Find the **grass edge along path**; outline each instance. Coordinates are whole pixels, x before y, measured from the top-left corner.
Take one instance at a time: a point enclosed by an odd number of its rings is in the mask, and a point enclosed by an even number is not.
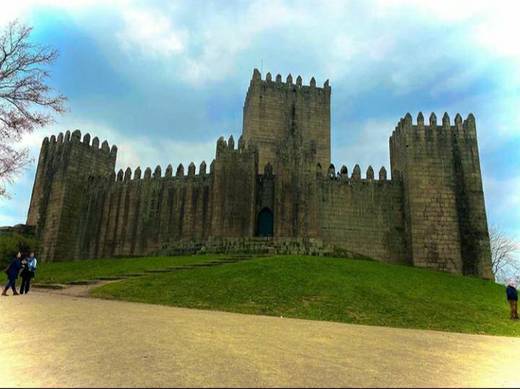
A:
[[[133,276],[142,274],[148,271],[158,271],[167,269],[173,267],[207,263],[213,261],[219,261],[228,257],[221,255],[190,255],[186,256],[164,256],[123,258],[91,259],[57,262],[52,262],[40,263],[36,273],[36,277],[33,282],[40,284],[57,284],[68,283]]]
[[[484,280],[405,266],[387,264],[378,262],[322,257],[288,256],[275,256],[209,268],[191,269],[180,272],[159,274],[126,280],[93,289],[91,294],[96,297],[192,308],[317,320],[333,321],[358,324],[436,330],[467,333],[512,336],[520,336],[520,322],[510,320],[503,286]]]

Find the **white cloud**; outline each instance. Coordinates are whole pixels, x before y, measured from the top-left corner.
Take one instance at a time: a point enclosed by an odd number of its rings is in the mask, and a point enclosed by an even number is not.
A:
[[[116,170],[130,168],[134,171],[139,165],[143,171],[147,167],[154,169],[157,165],[161,165],[163,173],[168,163],[177,166],[182,162],[186,169],[190,162],[194,162],[198,166],[204,159],[209,166],[215,154],[216,141],[206,142],[190,142],[174,137],[166,138],[162,135],[147,135],[137,136],[128,134],[99,122],[91,121],[76,117],[68,117],[65,123],[74,123],[74,128],[80,128],[83,135],[88,132],[92,137],[97,136],[100,140],[100,144],[106,139],[110,146],[117,145],[118,151],[116,165]],[[70,126],[64,123],[60,123],[52,128],[36,132],[24,138],[23,143],[31,148],[31,153],[37,157],[44,136],[56,135],[60,132],[71,130]]]
[[[105,2],[98,0],[25,0],[13,1],[3,0],[1,5],[0,20],[0,26],[4,25],[15,19],[23,19],[28,17],[32,11],[38,8],[54,8],[69,12],[79,12],[87,7],[102,4]],[[115,1],[121,5],[126,3],[124,0],[120,1]]]
[[[501,179],[496,178],[495,176],[485,175],[483,179],[485,190],[488,198],[500,200],[493,204],[493,209],[499,214],[508,215],[515,214],[520,218],[520,172],[513,172],[514,176]]]
[[[201,162],[205,160],[208,167],[214,157],[216,142],[187,142],[179,140],[164,140],[158,139],[152,140],[147,137],[142,137],[130,140],[126,139],[116,142],[118,149],[118,157],[116,170],[122,169],[125,170],[127,166],[133,170],[140,165],[142,171],[149,166],[153,171],[157,165],[161,166],[163,173],[168,164],[172,164],[174,170],[181,162],[186,170],[191,161],[195,163],[197,170]],[[119,138],[117,136],[112,138]]]
[[[520,220],[520,176],[518,172],[514,172],[515,176],[499,179],[489,175],[484,174],[483,180],[484,192],[486,201],[487,217],[489,226],[494,226],[500,230],[507,236],[517,242],[520,242],[520,226],[517,221]],[[520,250],[512,255],[520,266]],[[508,277],[514,274],[518,275],[518,271],[514,269],[505,272]]]
[[[407,11],[426,17],[433,21],[438,21],[456,26],[465,23],[468,30],[468,36],[473,38],[477,44],[486,49],[491,54],[508,57],[520,61],[520,46],[517,38],[520,34],[520,26],[518,22],[518,14],[520,14],[520,3],[515,0],[503,0],[499,2],[494,2],[486,0],[440,0],[434,1],[412,0],[376,0],[378,14],[387,16],[392,13]]]
[[[444,25],[447,31],[457,29],[451,42],[439,36],[441,43],[465,46],[471,44],[493,55],[520,61],[520,48],[515,37],[520,36],[520,25],[516,20],[520,10],[520,3],[513,1],[494,3],[488,1],[446,0],[433,1],[409,0],[376,0],[372,2],[345,2],[339,1],[292,3],[280,0],[257,0],[245,3],[239,2],[229,6],[207,2],[203,5],[191,2],[148,2],[116,0],[110,3],[99,0],[26,0],[15,2],[3,1],[0,24],[17,17],[25,17],[42,9],[54,8],[79,18],[88,10],[97,7],[112,11],[120,20],[112,24],[112,30],[100,32],[99,41],[106,42],[108,36],[116,36],[122,47],[133,55],[137,53],[152,60],[163,60],[162,71],[169,72],[170,76],[198,86],[208,81],[220,81],[237,71],[240,56],[252,48],[260,37],[271,32],[277,32],[276,37],[262,52],[255,52],[258,56],[275,52],[283,57],[283,52],[276,52],[276,46],[287,44],[309,48],[308,53],[327,76],[337,81],[346,76],[356,77],[356,73],[375,63],[386,63],[388,81],[401,90],[425,83],[438,72],[441,64],[431,60],[440,54],[435,51],[437,42],[427,42],[407,53],[400,46],[408,40],[413,40],[422,25],[426,31],[429,27]],[[262,58],[250,58],[257,63]]]
[[[124,21],[124,28],[117,35],[124,48],[131,51],[135,46],[143,55],[162,56],[169,57],[184,51],[188,34],[186,30],[176,28],[173,24],[169,17],[154,10],[129,8],[122,11],[122,17]]]
[[[293,28],[302,26],[308,21],[309,15],[296,8],[292,8],[281,1],[253,1],[240,14],[233,9],[225,11],[211,8],[201,13],[203,15],[200,23],[193,25],[189,35],[199,38],[191,43],[190,50],[186,50],[185,55],[180,57],[181,65],[176,68],[175,76],[179,76],[186,82],[198,85],[208,81],[219,81],[236,72],[238,63],[237,58],[252,46],[255,39],[265,33],[277,28],[290,26]],[[260,62],[260,57],[255,59]],[[273,42],[274,46],[279,42]]]
[[[363,178],[369,165],[372,166],[376,175],[381,167],[384,165],[390,177],[389,152],[388,139],[395,125],[395,119],[368,119],[361,123],[353,123],[347,126],[346,130],[350,134],[355,134],[355,137],[349,137],[347,141],[342,145],[333,146],[333,159],[335,162],[336,171],[340,169],[341,165],[346,164],[350,175],[355,164],[359,164],[361,168]]]

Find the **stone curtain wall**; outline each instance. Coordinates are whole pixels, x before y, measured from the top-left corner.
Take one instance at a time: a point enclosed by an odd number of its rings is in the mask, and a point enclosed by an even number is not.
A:
[[[194,242],[204,242],[209,236],[242,237],[254,236],[256,215],[257,151],[253,146],[246,148],[241,138],[236,148],[232,136],[227,143],[223,138],[218,139],[216,157],[208,172],[205,162],[201,163],[197,174],[195,164],[190,164],[186,173],[182,164],[177,167],[175,174],[171,165],[167,167],[163,176],[160,165],[153,171],[148,167],[142,176],[141,168],[137,168],[132,176],[132,169],[120,170],[116,175],[114,171],[90,169],[90,175],[76,175],[77,171],[71,169],[72,164],[66,163],[73,177],[69,174],[62,180],[56,175],[49,178],[51,198],[44,210],[49,222],[41,225],[45,250],[41,253],[41,258],[55,260],[153,254],[170,245],[176,245],[179,241]],[[89,158],[81,158],[72,152],[82,167]],[[61,172],[62,159],[56,159],[57,168],[50,170]],[[77,151],[91,155],[84,147]],[[46,155],[46,143],[41,154]],[[41,175],[38,168],[37,177]]]
[[[273,81],[270,73],[266,74],[266,79],[262,80],[259,71],[255,69],[245,100],[243,112],[243,134],[245,142],[255,144],[259,151],[259,165],[262,169],[267,163],[271,163],[276,172],[275,164],[277,147],[289,132],[300,132],[307,147],[313,140],[316,144],[316,159],[324,166],[328,166],[330,162],[330,101],[331,89],[327,80],[323,87],[317,87],[313,77],[310,81],[310,85],[302,85],[302,80],[299,75],[294,84],[291,75],[287,77],[286,82],[282,82],[280,74]]]
[[[179,164],[174,177],[171,165],[167,167],[163,177],[160,166],[152,172],[150,168],[146,169],[142,178],[140,167],[135,170],[133,179],[128,168],[125,173],[121,170],[116,177],[92,179],[89,184],[89,200],[82,212],[80,220],[81,234],[74,258],[96,258],[101,257],[143,255],[156,252],[169,242],[185,239],[203,240],[208,238],[210,232],[212,175],[206,172],[206,166],[203,162],[195,175],[195,165],[191,164],[186,175],[183,166]]]
[[[360,169],[357,164],[349,178],[347,169],[343,166],[337,175],[332,164],[326,174],[318,174],[320,193],[320,230],[322,238],[325,242],[360,255],[388,262],[402,263],[406,261],[406,242],[404,238],[404,219],[401,182],[396,180],[388,180],[385,168],[380,170],[378,179],[374,177],[374,173],[371,167],[368,168],[366,178],[362,178]]]
[[[402,179],[404,192],[405,226],[408,249],[408,256],[416,266],[428,267],[457,273],[470,274],[490,278],[490,251],[481,180],[475,128],[473,114],[463,124],[461,116],[457,114],[454,127],[450,125],[450,119],[446,113],[442,119],[442,125],[438,127],[435,113],[430,116],[429,125],[425,125],[423,115],[419,114],[416,125],[412,125],[412,116],[408,113],[398,124],[390,139],[390,153],[392,170]]]

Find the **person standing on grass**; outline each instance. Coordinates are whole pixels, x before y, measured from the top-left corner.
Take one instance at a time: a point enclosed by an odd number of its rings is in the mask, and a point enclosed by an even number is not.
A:
[[[508,283],[506,290],[507,299],[510,305],[511,313],[511,319],[517,320],[519,318],[517,310],[518,292],[517,294],[516,284],[515,282],[512,278]]]
[[[31,279],[34,278],[37,265],[37,260],[35,257],[35,253],[31,251],[29,258],[27,259],[23,269],[21,273],[22,281],[20,288],[20,294],[26,294],[29,292]]]
[[[3,291],[2,296],[7,296],[7,291],[10,287],[13,291],[13,295],[18,295],[18,292],[16,290],[16,281],[19,272],[22,266],[21,259],[22,255],[19,251],[16,256],[4,271],[7,275],[8,281]]]

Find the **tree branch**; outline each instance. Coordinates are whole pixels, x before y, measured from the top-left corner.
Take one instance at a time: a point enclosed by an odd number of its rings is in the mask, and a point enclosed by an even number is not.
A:
[[[16,173],[29,163],[29,155],[27,150],[16,151],[9,143],[20,141],[23,134],[32,132],[35,127],[41,127],[53,122],[52,113],[61,113],[65,112],[66,97],[60,94],[54,94],[52,89],[47,83],[50,74],[46,67],[53,64],[58,56],[58,52],[50,47],[36,44],[30,41],[31,28],[15,21],[10,23],[0,35],[0,182],[0,197],[6,195],[5,184],[11,182]]]

